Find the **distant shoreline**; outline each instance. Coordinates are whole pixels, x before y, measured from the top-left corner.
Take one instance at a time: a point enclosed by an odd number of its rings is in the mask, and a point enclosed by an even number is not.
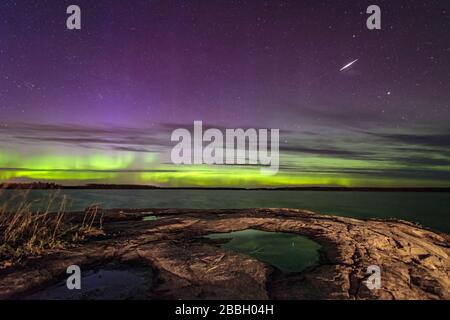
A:
[[[59,189],[70,190],[139,190],[225,190],[248,191],[339,191],[346,192],[350,191],[355,192],[450,192],[450,187],[288,187],[260,188],[219,187],[162,187],[147,185],[110,184],[93,184],[69,186],[61,185],[50,183],[4,183],[0,185],[0,189],[17,190],[55,190]]]

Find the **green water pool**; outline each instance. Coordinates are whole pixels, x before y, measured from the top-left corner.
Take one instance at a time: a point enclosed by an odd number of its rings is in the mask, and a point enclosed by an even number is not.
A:
[[[210,234],[205,237],[216,240],[226,240],[219,245],[225,249],[245,254],[275,267],[284,272],[299,272],[310,266],[317,264],[319,259],[319,253],[320,245],[313,241],[305,237],[293,233],[271,232],[250,229],[226,233],[220,233]]]

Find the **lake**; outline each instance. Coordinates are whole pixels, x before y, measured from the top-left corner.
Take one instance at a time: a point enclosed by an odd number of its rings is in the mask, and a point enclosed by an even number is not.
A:
[[[238,190],[172,190],[61,190],[58,196],[66,195],[72,201],[67,210],[81,210],[93,204],[99,204],[106,208],[188,208],[211,209],[244,208],[259,208],[263,207],[278,208],[294,208],[311,210],[320,213],[358,218],[397,218],[419,223],[424,226],[450,234],[450,193],[442,192],[371,192],[307,191],[281,191],[259,190],[250,191]],[[36,201],[35,207],[43,206],[49,195],[56,192],[51,190],[30,190],[27,198]],[[0,197],[0,203],[4,203],[19,191],[4,190]]]

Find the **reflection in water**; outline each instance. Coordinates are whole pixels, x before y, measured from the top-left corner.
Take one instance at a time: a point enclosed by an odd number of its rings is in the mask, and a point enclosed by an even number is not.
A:
[[[27,300],[111,300],[134,299],[146,299],[152,282],[152,274],[151,269],[141,270],[136,270],[130,268],[126,270],[110,269],[90,270],[82,273],[80,290],[69,290],[66,284],[66,280],[62,281],[54,286],[40,291],[25,298]]]
[[[319,258],[318,251],[320,247],[317,243],[305,237],[290,233],[270,232],[250,229],[235,232],[210,234],[207,237],[211,239],[223,239],[228,241],[222,244],[221,247],[230,250],[245,254],[272,265],[277,268],[285,272],[299,272],[317,263]]]

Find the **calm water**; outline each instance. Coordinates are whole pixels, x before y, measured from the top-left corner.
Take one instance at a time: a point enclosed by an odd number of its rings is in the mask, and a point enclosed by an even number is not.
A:
[[[206,209],[225,208],[253,208],[260,207],[283,208],[300,208],[322,213],[360,218],[398,218],[415,222],[434,229],[450,233],[450,193],[366,192],[298,191],[250,191],[228,190],[62,190],[59,196],[65,195],[72,200],[69,210],[80,210],[92,204],[100,204],[105,208],[202,208]],[[46,200],[49,194],[55,192],[46,190],[32,190],[27,198],[37,200]],[[0,202],[4,202],[18,191],[5,190],[0,196]]]
[[[270,232],[250,229],[235,232],[210,234],[207,237],[211,239],[226,239],[227,241],[221,245],[223,248],[249,255],[257,259],[270,264],[285,272],[299,272],[317,263],[319,258],[318,249],[321,247],[317,243],[305,237],[290,233]]]
[[[44,289],[37,292],[24,298],[26,300],[113,300],[136,299],[144,299],[148,296],[148,292],[152,282],[152,274],[151,269],[146,269],[145,271],[129,269],[125,270],[106,269],[82,271],[81,286],[81,290],[68,290],[67,286],[66,279],[49,288]]]

